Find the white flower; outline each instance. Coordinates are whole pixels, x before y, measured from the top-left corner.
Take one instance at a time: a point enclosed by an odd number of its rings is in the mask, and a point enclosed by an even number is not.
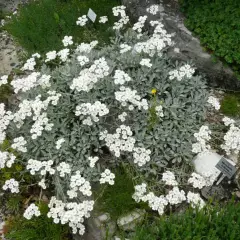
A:
[[[147,7],[147,12],[148,12],[153,15],[154,15],[158,14],[156,13],[159,12],[159,5],[153,4],[155,5],[151,5],[148,9]]]
[[[101,172],[100,184],[109,183],[110,185],[114,185],[115,174],[111,173],[112,172],[108,169],[106,169],[102,174]]]
[[[113,10],[113,15],[115,16],[119,16],[120,14],[120,19],[116,22],[114,24],[113,29],[118,30],[119,30],[124,27],[123,26],[129,22],[129,17],[127,16],[125,11],[126,7],[124,6],[116,6],[118,7],[113,7],[112,12]]]
[[[155,107],[156,113],[157,116],[161,118],[164,117],[163,111],[163,107],[160,105]]]
[[[40,58],[42,56],[38,53],[36,53],[31,56],[34,58]]]
[[[144,165],[151,160],[150,157],[151,151],[144,148],[140,148],[138,147],[133,149],[133,157],[134,163],[141,167],[142,166]]]
[[[0,86],[8,83],[8,75],[5,75],[1,77],[0,80]]]
[[[87,63],[89,62],[89,58],[85,56],[78,56],[77,59],[80,65],[83,66]]]
[[[44,74],[39,78],[38,82],[39,80],[39,84],[43,89],[51,86],[50,81],[51,76],[50,75],[46,75]]]
[[[162,177],[162,181],[164,181],[166,185],[175,186],[179,185],[178,184],[178,182],[176,181],[174,173],[170,171],[167,171],[163,173]]]
[[[71,173],[71,169],[69,164],[64,162],[62,162],[57,166],[57,170],[60,174],[60,177],[65,177],[66,174],[70,174]]]
[[[139,32],[137,33],[142,33],[142,30],[147,19],[147,16],[140,16],[137,23],[134,24],[132,29],[135,31]]]
[[[221,120],[223,121],[225,126],[228,126],[233,124],[236,122],[234,120],[227,117],[225,117]]]
[[[140,61],[140,65],[145,66],[151,68],[152,66],[151,59],[147,58],[149,59],[143,59]]]
[[[27,164],[26,169],[29,170],[31,175],[35,175],[38,172],[40,172],[40,175],[44,176],[45,175],[48,173],[51,175],[53,175],[55,172],[56,171],[52,168],[53,162],[52,160],[46,161],[41,161],[30,159]]]
[[[120,44],[120,50],[121,48],[120,52],[121,54],[127,52],[131,50],[133,48],[129,45],[124,43],[122,44]]]
[[[114,83],[117,84],[122,85],[132,80],[130,76],[128,74],[121,70],[116,70],[114,76],[113,75],[114,81]]]
[[[218,99],[212,96],[209,97],[207,102],[213,106],[216,110],[219,110],[221,106]]]
[[[84,16],[79,17],[77,21],[76,22],[77,25],[81,26],[85,26],[88,20],[87,16],[86,15],[82,15]]]
[[[0,151],[0,169],[2,169],[6,167],[10,168],[10,166],[11,168],[14,162],[15,162],[16,158],[13,154],[8,152],[4,152]]]
[[[200,196],[199,193],[192,193],[190,190],[187,195],[187,202],[190,203],[193,208],[199,207],[197,208],[202,209],[204,207],[205,203]]]
[[[42,179],[38,184],[42,189],[46,189],[47,188],[45,183],[45,179]]]
[[[56,141],[56,149],[58,149],[59,150],[64,142],[65,142],[65,139],[64,138],[60,138],[60,139]]]
[[[190,178],[188,179],[188,183],[191,183],[192,184],[194,188],[198,188],[201,189],[205,186],[209,186],[213,184],[211,183],[204,178],[204,177],[196,173],[192,173]]]
[[[73,44],[72,37],[73,36],[65,36],[63,40],[62,40],[64,47],[66,47]]]
[[[166,196],[166,198],[171,205],[174,205],[179,204],[186,200],[185,192],[182,190],[180,191],[178,187],[174,187],[173,190],[169,191],[169,192]]]
[[[173,70],[169,72],[170,77],[169,78],[170,80],[177,79],[179,81],[180,81],[185,78],[191,78],[193,75],[195,71],[196,70],[189,65],[190,64],[186,64],[184,65],[178,69],[177,70]]]
[[[147,191],[147,185],[144,183],[140,184],[142,185],[137,185],[133,188],[135,188],[135,191],[132,197],[138,204],[141,201],[143,201],[143,199]]]
[[[108,21],[108,17],[106,16],[101,16],[99,20],[99,23],[106,23]]]
[[[86,43],[82,43],[79,45],[77,47],[76,51],[81,53],[85,52],[86,53],[90,53],[93,48],[98,44],[98,41],[92,41],[90,44]]]
[[[56,59],[57,55],[57,52],[55,51],[51,51],[47,53],[46,54],[46,58],[45,62],[48,62],[52,60]]]
[[[88,159],[90,162],[89,166],[92,168],[94,168],[96,163],[99,159],[96,155],[95,157],[88,157]]]
[[[14,142],[11,146],[12,148],[17,150],[21,152],[27,152],[27,148],[26,147],[27,141],[21,136],[22,137],[14,138],[13,141]]]
[[[5,132],[7,128],[10,123],[10,122],[13,118],[13,114],[9,111],[6,111],[5,109],[5,105],[2,103],[0,103],[0,145],[5,140],[6,136],[6,132]]]
[[[5,191],[9,189],[11,192],[12,193],[19,193],[19,184],[16,180],[12,178],[13,179],[6,180],[4,185],[3,185],[2,189],[5,190]]]
[[[30,220],[33,216],[36,216],[37,217],[41,215],[41,214],[38,208],[35,204],[32,203],[25,211],[23,215],[26,219]]]
[[[123,122],[126,120],[127,114],[126,112],[121,113],[123,114],[118,115],[118,119],[122,120],[120,121]]]
[[[27,60],[27,61],[22,68],[22,70],[30,70],[30,71],[34,70],[34,68],[36,64],[35,58],[33,57]]]
[[[64,62],[66,62],[70,53],[70,50],[68,49],[63,49],[57,53],[57,56],[59,56],[61,61]]]
[[[88,125],[93,125],[92,120],[93,122],[97,122],[101,119],[98,118],[107,115],[109,112],[109,110],[106,105],[101,103],[98,101],[97,101],[93,104],[89,103],[85,103],[81,104],[76,107],[76,111],[75,115],[78,116],[83,115],[88,117],[84,120],[83,119],[83,124]]]

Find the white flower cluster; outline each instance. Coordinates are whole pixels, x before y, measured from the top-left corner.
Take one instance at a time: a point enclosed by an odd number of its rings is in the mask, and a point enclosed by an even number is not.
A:
[[[9,76],[5,75],[1,77],[0,80],[0,86],[8,83],[8,77]]]
[[[85,196],[91,196],[92,194],[90,182],[85,180],[85,178],[81,176],[80,171],[76,171],[75,175],[73,175],[71,176],[70,185],[70,189],[67,193],[70,199],[77,197],[77,191],[79,191]]]
[[[232,124],[231,126],[230,124],[230,128],[226,134],[225,133],[224,140],[224,144],[221,145],[222,149],[229,155],[232,153],[237,154],[240,152],[240,128],[239,128]]]
[[[4,152],[0,151],[0,169],[2,169],[6,167],[11,168],[16,159],[16,158],[13,154],[8,152]]]
[[[139,42],[135,44],[134,49],[137,53],[145,53],[152,57],[153,57],[157,52],[158,56],[162,56],[162,52],[167,46],[171,46],[173,44],[171,39],[171,35],[167,33],[165,29],[163,29],[163,24],[157,21],[155,21],[151,23],[153,24],[154,22],[154,26],[156,25],[155,30],[154,28],[154,33],[147,41],[143,42]]]
[[[108,17],[106,16],[101,16],[99,20],[99,23],[103,23],[103,24],[107,22],[108,21]]]
[[[123,26],[129,22],[129,17],[127,16],[125,11],[126,7],[124,6],[116,6],[118,7],[113,7],[112,12],[113,10],[113,15],[115,16],[119,16],[120,14],[120,18],[117,23],[116,21],[114,24],[113,29],[118,30],[119,30],[124,27]]]
[[[106,129],[105,131],[100,133],[100,140],[105,140],[106,144],[107,147],[113,152],[116,157],[120,157],[122,151],[127,152],[132,152],[134,148],[134,145],[136,141],[132,136],[133,133],[132,132],[129,126],[121,125],[120,127],[116,129],[116,133],[112,134],[109,134]]]
[[[177,183],[174,173],[170,171],[167,171],[163,173],[162,177],[162,181],[165,182],[166,185],[172,186],[176,186],[178,185],[178,181]]]
[[[187,202],[190,203],[193,208],[199,207],[197,208],[202,209],[204,207],[205,203],[200,196],[199,193],[192,193],[190,190],[187,195]]]
[[[156,15],[159,11],[159,5],[155,4],[153,6],[152,4],[149,8],[145,9],[148,10],[146,11],[153,15]]]
[[[132,80],[130,76],[128,74],[121,70],[116,70],[114,76],[113,75],[114,81],[114,83],[117,84],[122,85]]]
[[[78,56],[77,59],[80,65],[83,66],[89,62],[89,58],[85,56]]]
[[[142,30],[147,19],[147,16],[140,16],[138,20],[139,21],[134,24],[132,29],[135,31],[139,32],[137,33],[142,33]]]
[[[3,185],[2,189],[5,190],[5,191],[9,189],[11,192],[12,193],[19,193],[19,184],[16,180],[12,178],[13,179],[6,180],[4,185]]]
[[[181,81],[184,77],[189,78],[191,78],[193,75],[195,71],[196,70],[189,65],[190,64],[186,64],[184,65],[178,69],[170,71],[169,73],[170,77],[169,78],[170,80],[177,79],[179,81]]]
[[[174,187],[166,196],[166,198],[170,205],[174,205],[179,204],[186,200],[185,192],[182,190],[180,191],[178,187]]]
[[[122,120],[120,121],[122,122],[126,121],[127,113],[125,112],[121,113],[123,114],[118,115],[118,119]]]
[[[163,196],[162,195],[159,197],[155,196],[153,192],[151,192],[147,194],[146,199],[148,202],[149,207],[153,210],[156,211],[158,211],[158,214],[161,215],[164,213],[165,206],[169,205],[168,204],[168,203],[167,199]]]
[[[235,121],[234,120],[227,117],[225,117],[221,120],[223,121],[225,126],[229,126],[235,123]]]
[[[110,185],[114,185],[115,174],[111,173],[112,172],[108,169],[106,169],[102,174],[101,172],[100,184],[109,183]]]
[[[35,204],[31,203],[33,204],[29,204],[31,205],[29,206],[28,207],[25,211],[23,215],[25,218],[29,220],[32,219],[33,216],[36,216],[37,217],[41,215],[41,214],[38,208]]]
[[[151,59],[147,58],[148,59],[143,59],[140,61],[140,65],[145,66],[149,68],[153,67],[152,66]]]
[[[85,53],[90,53],[93,48],[98,44],[98,40],[97,42],[96,40],[89,43],[90,44],[86,43],[81,43],[81,44],[77,46],[76,52]]]
[[[120,89],[120,91],[116,91],[115,94],[115,96],[116,100],[120,102],[122,106],[127,106],[127,103],[131,103],[130,104],[128,108],[130,111],[133,110],[135,105],[140,111],[142,107],[144,110],[148,110],[148,103],[146,99],[142,99],[141,101],[141,97],[138,95],[136,90],[131,90],[131,89],[127,87],[121,86]]]
[[[151,151],[147,149],[138,147],[133,149],[133,157],[134,163],[141,167],[142,166],[144,165],[151,160],[150,157]]]
[[[122,54],[131,50],[133,48],[131,46],[125,43],[121,44],[120,45],[120,53]]]
[[[96,163],[99,159],[100,158],[96,156],[94,157],[88,157],[89,162],[90,160],[89,166],[92,168],[94,168]]]
[[[47,173],[47,172],[51,175],[53,175],[55,172],[56,171],[52,168],[53,162],[52,160],[46,161],[41,161],[30,159],[29,158],[26,168],[28,170],[30,170],[30,174],[33,175],[40,171],[40,175],[46,175]]]
[[[66,62],[70,53],[70,50],[66,48],[61,50],[57,53],[57,57],[58,55],[59,57],[62,62]]]
[[[39,95],[34,99],[36,100],[23,100],[19,105],[19,110],[14,114],[14,118],[13,121],[17,124],[15,125],[19,128],[24,124],[24,120],[28,117],[32,117],[32,118],[34,122],[30,131],[32,134],[32,139],[36,139],[39,136],[41,136],[43,130],[49,131],[52,129],[53,125],[54,124],[48,123],[47,113],[42,111],[47,109],[47,108],[50,103],[53,105],[57,105],[58,101],[61,96],[61,94],[57,93],[54,91],[48,91],[49,96],[46,100],[42,101],[41,99],[41,95]]]
[[[211,186],[212,184],[213,183],[209,181],[209,180],[202,176],[194,172],[195,173],[192,173],[190,178],[188,179],[188,183],[192,184],[194,188],[198,188],[201,189],[205,186]]]
[[[81,26],[85,26],[88,21],[88,19],[86,15],[82,15],[84,16],[79,17],[77,21],[76,22],[77,25]]]
[[[46,57],[45,62],[48,62],[53,60],[56,59],[57,55],[57,53],[54,49],[54,51],[49,51],[51,52],[46,53]]]
[[[13,144],[11,145],[11,149],[12,148],[21,152],[25,152],[23,153],[27,152],[27,150],[26,146],[27,142],[24,138],[25,137],[20,136],[22,137],[14,138],[13,140]]]
[[[5,110],[5,105],[2,103],[0,103],[0,144],[2,144],[6,137],[6,132],[5,132],[10,122],[13,118],[13,116],[12,112],[8,111]]]
[[[38,181],[38,185],[43,189],[46,189],[47,187],[45,181],[45,179],[42,179],[39,183]]]
[[[209,126],[202,126],[199,131],[199,132],[194,134],[194,136],[197,140],[199,142],[192,144],[192,152],[195,153],[202,153],[202,154],[208,151],[212,147],[206,142],[209,141],[211,138],[211,132],[208,127]]]
[[[22,70],[28,70],[33,71],[36,64],[35,58],[30,58],[30,60],[29,58],[21,69]]]
[[[69,87],[73,90],[75,89],[80,92],[80,91],[84,91],[88,92],[93,88],[94,84],[98,82],[101,79],[109,75],[109,69],[110,69],[104,57],[94,61],[93,65],[89,68],[84,69],[80,72],[79,77],[73,79],[72,85]]]
[[[66,47],[73,44],[72,36],[65,36],[63,40],[62,40],[64,47]]]
[[[87,200],[80,203],[72,202],[67,203],[63,203],[61,200],[57,200],[56,197],[52,197],[48,206],[49,206],[50,209],[47,215],[49,218],[53,218],[54,223],[68,224],[72,229],[72,231],[75,235],[78,231],[80,235],[83,235],[85,231],[85,228],[83,224],[85,218],[89,218],[90,217],[90,213],[93,209],[94,201],[89,201]]]
[[[38,82],[39,84],[43,89],[51,86],[50,81],[51,76],[50,75],[46,75],[44,74],[39,78]]]
[[[134,186],[135,190],[134,194],[133,194],[132,198],[138,203],[144,199],[146,195],[147,191],[147,184],[143,183],[140,185],[138,185]]]
[[[98,101],[97,100],[94,104],[88,103],[84,103],[77,106],[76,109],[75,115],[78,116],[82,115],[87,116],[87,118],[83,120],[82,124],[90,126],[93,125],[93,122],[98,122],[100,117],[107,115],[109,112],[109,110],[106,105]]]
[[[70,174],[71,172],[71,168],[69,164],[64,162],[62,162],[57,166],[57,170],[60,174],[59,173],[60,177],[65,177],[66,174]]]
[[[215,108],[217,110],[219,110],[221,106],[218,99],[212,96],[209,97],[207,102],[210,104],[211,104],[211,106]]]
[[[159,106],[157,106],[155,107],[156,113],[157,116],[161,118],[164,117],[163,108],[160,104]]]
[[[59,150],[64,142],[65,142],[65,139],[64,138],[60,138],[60,139],[56,141],[56,149],[58,149]]]
[[[40,77],[40,73],[38,72],[34,72],[32,73],[26,77],[25,78],[17,79],[11,81],[11,85],[13,86],[15,94],[16,93],[18,93],[20,91],[25,92],[39,85],[38,80],[39,75]]]

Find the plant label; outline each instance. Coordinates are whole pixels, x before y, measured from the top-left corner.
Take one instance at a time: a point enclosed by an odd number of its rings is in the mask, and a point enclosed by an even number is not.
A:
[[[96,19],[97,16],[95,12],[94,12],[90,7],[87,15],[90,20],[94,23]]]
[[[236,172],[237,170],[235,166],[229,161],[225,158],[223,156],[217,164],[216,167],[218,169],[226,176],[230,179],[231,179]]]

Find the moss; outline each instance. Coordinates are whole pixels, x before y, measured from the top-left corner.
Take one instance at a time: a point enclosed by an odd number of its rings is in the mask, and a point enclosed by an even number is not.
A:
[[[143,206],[144,205],[137,204],[132,197],[134,193],[134,185],[132,179],[123,169],[116,173],[115,183],[113,186],[109,185],[107,185],[100,190],[100,192],[103,191],[103,193],[97,202],[97,206],[98,210],[105,212],[107,212],[110,214],[111,218],[116,219],[120,216],[131,211],[135,209]],[[98,192],[96,195],[100,194]]]
[[[236,117],[240,115],[240,95],[234,94],[227,94],[224,98],[221,103],[221,111],[224,115],[232,117]]]

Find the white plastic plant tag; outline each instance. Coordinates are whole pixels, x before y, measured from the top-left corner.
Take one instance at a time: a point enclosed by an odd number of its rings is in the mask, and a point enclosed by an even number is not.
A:
[[[90,7],[87,15],[89,19],[93,22],[95,22],[97,16],[95,12],[94,12]]]

